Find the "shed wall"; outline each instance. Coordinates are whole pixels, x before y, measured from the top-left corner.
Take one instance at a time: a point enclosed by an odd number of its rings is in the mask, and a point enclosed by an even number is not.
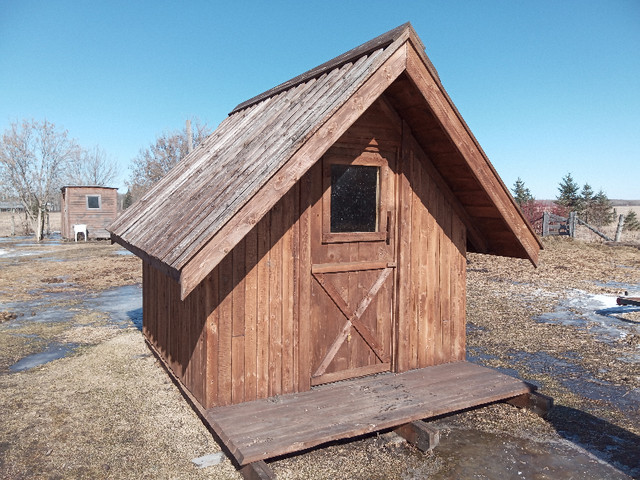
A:
[[[430,160],[418,144],[410,131],[405,127],[403,145],[398,177],[399,185],[399,195],[398,322],[398,338],[396,371],[405,371],[465,359],[466,273],[466,229],[459,216],[455,213],[452,203],[457,200],[446,194],[448,187],[439,181]]]
[[[318,162],[275,206],[199,285],[185,300],[181,301],[178,283],[148,264],[144,264],[144,334],[174,373],[205,408],[236,403],[309,389],[312,358],[310,338],[315,330],[310,313],[315,301],[311,273],[312,257],[321,247],[312,233],[322,214],[322,162]],[[396,312],[389,341],[393,350],[393,370],[400,371],[464,359],[466,229],[451,205],[454,200],[444,183],[433,178],[429,159],[388,103],[382,101],[374,104],[330,150],[328,154],[385,150],[398,158],[393,173],[397,198],[397,247]]]
[[[148,264],[144,263],[143,314],[144,334],[174,373],[205,408],[253,400],[298,390],[296,372],[297,342],[298,214],[299,189],[297,185],[278,202],[275,206],[224,259],[185,300],[181,302],[179,283]]]
[[[65,187],[63,190],[61,210],[62,221],[61,224],[61,234],[63,238],[72,239],[74,235],[73,224],[86,224],[89,238],[109,238],[110,234],[106,229],[116,218],[118,214],[117,203],[117,190],[113,188],[91,187]],[[100,195],[100,209],[87,209],[87,195]]]

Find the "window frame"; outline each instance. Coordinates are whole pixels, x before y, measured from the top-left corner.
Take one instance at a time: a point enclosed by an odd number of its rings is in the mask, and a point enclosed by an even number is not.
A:
[[[347,156],[339,156],[333,155],[323,158],[322,236],[322,243],[370,242],[375,241],[386,241],[388,236],[388,225],[386,201],[388,177],[389,177],[387,160],[378,154],[373,154],[367,152],[355,158]],[[370,166],[379,168],[378,186],[377,232],[331,232],[331,169],[332,165]]]
[[[86,194],[85,196],[86,202],[86,206],[87,210],[101,210],[102,206],[101,195],[99,194]],[[92,197],[97,197],[98,201],[98,207],[90,207],[89,202],[89,198]]]

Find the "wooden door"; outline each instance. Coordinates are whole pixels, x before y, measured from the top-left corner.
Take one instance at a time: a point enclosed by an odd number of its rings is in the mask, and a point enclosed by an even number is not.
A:
[[[389,156],[368,152],[355,157],[327,154],[322,160],[322,198],[314,207],[314,224],[312,228],[311,303],[311,384],[315,385],[390,370],[391,368],[394,304],[395,259],[394,196],[395,190]]]

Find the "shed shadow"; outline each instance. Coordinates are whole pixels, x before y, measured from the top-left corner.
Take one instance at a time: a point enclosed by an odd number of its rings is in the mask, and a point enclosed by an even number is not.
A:
[[[596,314],[609,317],[624,322],[634,324],[640,324],[640,321],[635,320],[622,317],[620,315],[629,313],[640,312],[640,307],[630,306],[618,306],[597,310],[595,312]]]
[[[630,431],[583,411],[563,405],[555,405],[549,413],[546,419],[555,429],[560,436],[580,446],[599,459],[612,465],[633,478],[640,478],[640,436]]]
[[[133,325],[140,331],[142,331],[143,323],[143,311],[142,307],[136,309],[127,311],[126,314]]]

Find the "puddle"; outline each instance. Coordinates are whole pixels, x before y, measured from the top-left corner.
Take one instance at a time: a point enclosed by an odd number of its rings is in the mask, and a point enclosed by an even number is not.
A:
[[[439,480],[450,479],[541,479],[566,480],[579,478],[584,480],[623,479],[628,477],[588,452],[567,441],[542,442],[529,438],[525,439],[505,434],[500,435],[471,429],[452,428],[441,432],[440,444],[436,449],[436,455],[444,459],[444,469],[428,477]],[[408,478],[415,479],[424,478],[424,475],[409,473]],[[447,428],[443,425],[436,421],[436,426]]]
[[[142,328],[142,289],[140,285],[130,285],[104,291],[93,297],[88,297],[83,303],[83,307],[102,312],[108,314],[110,319],[111,323],[126,328],[132,325],[141,330]]]
[[[85,312],[94,312],[103,313],[107,315],[106,323],[122,328],[135,328],[142,329],[142,288],[138,285],[131,285],[108,290],[95,294],[76,294],[71,296],[67,293],[56,293],[46,294],[35,300],[0,304],[0,311],[8,311],[18,314],[16,318],[7,321],[2,324],[2,328],[5,332],[17,335],[22,334],[10,332],[35,323],[47,323],[70,322],[70,326],[76,326],[72,320],[78,314]],[[55,360],[73,352],[78,348],[80,344],[70,343],[60,343],[52,342],[43,351],[24,357],[9,368],[11,372],[23,371]],[[67,304],[62,305],[57,304],[62,300],[67,300]],[[101,325],[106,320],[100,319]],[[73,305],[68,305],[70,299]]]
[[[29,301],[0,303],[0,311],[8,311],[16,314],[17,317],[4,323],[9,328],[18,328],[30,323],[43,323],[68,321],[74,314],[70,305],[56,305],[56,303],[66,299],[66,303],[72,303],[77,298],[66,293],[44,293],[39,299]]]
[[[625,307],[622,311],[616,302],[616,296],[590,294],[579,290],[570,291],[570,296],[560,300],[554,311],[543,314],[535,318],[538,322],[567,325],[588,329],[590,333],[595,334],[600,340],[605,341],[617,340],[625,337],[631,333],[640,335],[640,324],[616,317],[615,314],[638,311],[638,307]],[[629,288],[631,285],[620,284]]]
[[[61,344],[59,343],[53,343],[48,345],[46,349],[41,352],[30,355],[23,358],[8,368],[12,373],[24,371],[50,362],[64,357],[74,352],[80,345],[72,343]]]
[[[534,374],[543,374],[555,379],[572,392],[581,396],[592,400],[606,402],[631,415],[636,413],[640,404],[640,388],[627,388],[597,378],[578,364],[566,359],[556,357],[543,352],[530,353],[526,352],[515,352],[508,355],[518,363],[524,365]],[[572,357],[579,356],[572,353]]]
[[[34,239],[33,238],[32,236],[10,236],[8,237],[0,237],[0,243],[10,243],[17,241],[21,241],[26,242],[30,239]]]
[[[124,249],[121,249],[114,252],[114,255],[126,256],[133,255],[133,253],[128,250]]]
[[[42,250],[31,250],[27,251],[23,250],[17,250],[10,248],[0,249],[0,257],[5,258],[12,258],[36,255],[47,253],[46,251]]]
[[[595,284],[600,287],[611,288],[615,289],[620,290],[620,297],[625,293],[623,292],[628,292],[628,295],[632,296],[636,296],[640,295],[640,285],[634,284],[630,284],[618,282],[610,281],[612,282],[596,282]]]
[[[45,254],[50,252],[41,249],[44,247],[62,245],[65,243],[59,233],[53,233],[39,243],[35,241],[33,236],[0,237],[0,258],[11,258]]]

